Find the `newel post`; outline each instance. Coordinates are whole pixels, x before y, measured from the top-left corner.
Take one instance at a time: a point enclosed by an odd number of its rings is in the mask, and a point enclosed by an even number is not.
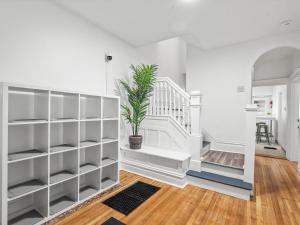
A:
[[[201,164],[200,160],[202,145],[202,133],[201,112],[201,103],[202,97],[201,93],[197,91],[194,91],[190,93],[190,112],[191,136],[189,139],[189,147],[191,156],[190,169],[200,171],[201,169]]]
[[[193,91],[190,93],[191,99],[190,105],[191,117],[191,134],[197,136],[201,136],[202,134],[201,114],[201,104],[202,96],[200,92],[198,91]]]
[[[245,153],[244,174],[244,181],[249,183],[254,184],[254,178],[255,158],[255,151],[256,141],[255,143],[256,137],[256,124],[257,106],[252,104],[253,105],[247,105],[246,110],[245,108],[246,114],[246,122],[245,143]]]

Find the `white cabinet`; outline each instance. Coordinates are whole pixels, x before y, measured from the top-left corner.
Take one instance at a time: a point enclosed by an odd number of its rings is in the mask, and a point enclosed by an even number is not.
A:
[[[20,224],[29,225],[40,224],[54,217],[92,197],[114,186],[119,183],[119,98],[111,96],[100,96],[87,94],[75,93],[21,85],[1,83],[1,131],[0,135],[1,141],[1,187],[1,225],[11,224],[15,225]]]

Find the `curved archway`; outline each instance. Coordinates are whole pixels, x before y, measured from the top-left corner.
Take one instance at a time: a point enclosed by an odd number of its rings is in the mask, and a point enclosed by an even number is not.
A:
[[[285,78],[288,78],[296,68],[300,67],[300,49],[292,47],[286,47],[277,47],[269,50],[259,56],[254,63],[252,71],[252,81],[255,85],[255,81],[264,80],[273,80]]]
[[[265,101],[270,109],[265,114],[276,119],[273,120],[277,126],[274,135],[281,146],[283,146],[286,151],[288,159],[297,160],[297,155],[293,149],[295,149],[295,138],[292,134],[296,131],[295,125],[291,124],[299,113],[299,99],[293,100],[292,91],[293,86],[291,76],[293,76],[298,69],[300,72],[300,49],[292,47],[287,47],[283,46],[271,49],[261,54],[254,62],[252,70],[252,102],[255,103],[254,98],[258,99],[258,93],[264,93],[261,99],[265,98]],[[296,104],[297,102],[298,106],[292,106]],[[300,138],[297,142],[300,143]],[[257,90],[261,87],[260,91]]]

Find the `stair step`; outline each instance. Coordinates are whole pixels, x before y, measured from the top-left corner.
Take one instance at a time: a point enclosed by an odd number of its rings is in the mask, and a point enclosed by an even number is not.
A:
[[[243,180],[229,177],[216,174],[203,171],[199,172],[197,171],[189,170],[187,173],[188,176],[190,176],[194,177],[211,181],[227,185],[231,186],[236,187],[247,190],[252,190],[252,184],[250,183],[244,182]]]
[[[201,157],[201,161],[207,163],[214,164],[220,166],[243,170],[244,164],[244,155],[239,153],[225,152],[221,151],[209,150]]]

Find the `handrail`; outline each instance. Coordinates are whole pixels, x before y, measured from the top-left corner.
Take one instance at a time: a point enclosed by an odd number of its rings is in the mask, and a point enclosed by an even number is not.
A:
[[[149,107],[147,113],[148,116],[168,116],[172,118],[185,132],[191,134],[191,114],[190,109],[191,103],[191,96],[185,91],[177,85],[174,81],[167,77],[158,77],[154,88],[152,97],[150,98],[150,102]]]
[[[177,84],[171,79],[168,77],[158,77],[157,80],[158,82],[165,81],[169,83],[172,87],[184,97],[187,99],[190,99],[190,95],[185,91]]]

